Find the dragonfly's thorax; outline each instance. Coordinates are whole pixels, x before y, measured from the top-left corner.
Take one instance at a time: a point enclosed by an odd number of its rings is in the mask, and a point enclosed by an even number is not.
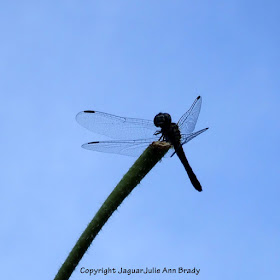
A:
[[[170,142],[172,145],[176,146],[180,144],[181,135],[177,124],[171,122],[171,116],[167,113],[160,113],[155,116],[154,121],[155,126],[160,127],[161,129],[160,133],[161,132],[165,141]]]
[[[163,136],[165,141],[169,142],[174,146],[176,146],[180,144],[181,135],[177,124],[175,123],[171,123],[169,126],[161,129],[161,132]]]

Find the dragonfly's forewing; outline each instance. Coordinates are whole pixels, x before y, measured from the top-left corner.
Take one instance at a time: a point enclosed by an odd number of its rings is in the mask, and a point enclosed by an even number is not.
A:
[[[188,134],[192,133],[194,129],[197,122],[198,117],[200,112],[202,100],[203,99],[199,96],[198,96],[190,108],[180,119],[178,123],[178,124],[181,134]]]
[[[101,152],[118,154],[122,155],[131,156],[137,157],[141,155],[143,152],[148,146],[150,144],[154,141],[154,137],[149,139],[131,140],[127,140],[105,141],[98,141],[87,143],[82,145],[83,148],[90,150]]]
[[[95,111],[83,111],[77,114],[76,119],[78,123],[89,130],[94,132],[100,134],[113,138],[122,140],[123,139],[139,139],[150,138],[154,137],[154,141],[159,138],[152,135],[156,130],[153,121],[149,120],[134,118],[129,118],[121,117],[101,112]]]

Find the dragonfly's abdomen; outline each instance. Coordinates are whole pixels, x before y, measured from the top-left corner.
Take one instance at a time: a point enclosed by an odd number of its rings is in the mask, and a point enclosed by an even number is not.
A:
[[[201,184],[200,183],[193,171],[189,163],[183,150],[182,146],[179,146],[176,150],[177,155],[182,163],[185,169],[186,170],[190,180],[193,186],[197,191],[201,192],[202,190]]]

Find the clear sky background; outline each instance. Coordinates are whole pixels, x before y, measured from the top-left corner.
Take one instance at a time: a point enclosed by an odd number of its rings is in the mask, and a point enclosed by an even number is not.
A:
[[[160,111],[169,112],[175,121],[186,111],[198,95],[202,95],[203,103],[196,130],[210,126],[209,130],[185,145],[185,152],[204,189],[201,194],[194,190],[183,167],[177,158],[165,159],[155,167],[125,201],[104,227],[72,275],[72,280],[95,279],[214,279],[279,279],[280,253],[279,192],[279,106],[280,102],[279,87],[279,9],[279,1],[9,1],[1,4],[0,15],[1,42],[0,46],[1,146],[0,206],[1,210],[1,279],[52,279],[85,228],[108,195],[133,163],[135,158],[87,151],[81,148],[82,143],[106,138],[92,133],[77,124],[75,117],[78,112],[87,109],[102,111],[122,116],[151,119]],[[200,268],[199,275],[178,275],[90,276],[79,273],[80,267],[93,268],[110,267],[143,268],[147,267]]]

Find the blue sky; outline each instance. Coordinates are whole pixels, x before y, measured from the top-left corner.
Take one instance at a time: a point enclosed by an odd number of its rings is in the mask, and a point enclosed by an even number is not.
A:
[[[134,158],[88,151],[80,147],[83,143],[105,138],[85,130],[76,123],[75,116],[81,110],[91,109],[123,116],[151,119],[160,111],[169,112],[175,121],[186,111],[198,95],[202,95],[203,103],[196,130],[210,126],[210,129],[186,145],[185,150],[190,162],[204,189],[201,194],[194,190],[178,158],[165,159],[155,167],[125,201],[104,227],[78,266],[70,279],[278,279],[280,241],[279,206],[279,60],[279,3],[275,1],[62,1],[14,1],[2,4],[0,15],[1,43],[0,47],[1,137],[1,194],[1,279],[52,279],[88,223],[118,182],[134,162]],[[93,268],[110,267],[144,268],[147,267],[200,268],[199,276],[185,275],[86,276],[78,272],[81,267]]]

